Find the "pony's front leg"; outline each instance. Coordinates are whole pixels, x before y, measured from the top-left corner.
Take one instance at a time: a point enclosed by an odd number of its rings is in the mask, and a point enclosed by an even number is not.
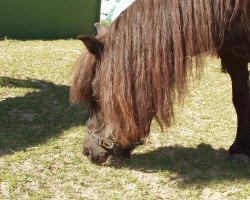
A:
[[[227,70],[230,75],[232,83],[233,103],[236,110],[237,116],[237,132],[236,137],[234,142],[231,146],[229,150],[229,154],[242,154],[250,156],[250,102],[249,85],[248,64],[247,60],[245,60],[227,51],[223,51],[219,54],[222,60],[222,61],[226,66]]]

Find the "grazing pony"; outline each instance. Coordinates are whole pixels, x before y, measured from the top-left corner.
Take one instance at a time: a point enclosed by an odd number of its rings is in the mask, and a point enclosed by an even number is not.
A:
[[[97,24],[97,36],[91,36],[80,35],[78,39],[82,40],[87,49],[78,61],[71,88],[70,98],[73,103],[88,103],[90,108],[89,118],[86,125],[87,131],[84,142],[83,153],[89,158],[91,162],[99,164],[104,163],[108,164],[121,161],[130,156],[131,151],[138,145],[144,142],[150,131],[150,125],[154,117],[162,128],[170,126],[173,116],[173,103],[175,98],[182,102],[184,96],[186,83],[194,68],[199,72],[202,72],[203,59],[206,55],[219,56],[231,77],[233,89],[233,101],[237,114],[238,124],[236,138],[229,150],[229,154],[244,154],[250,156],[250,106],[249,81],[247,64],[250,60],[250,0],[137,0],[129,7],[108,27]]]

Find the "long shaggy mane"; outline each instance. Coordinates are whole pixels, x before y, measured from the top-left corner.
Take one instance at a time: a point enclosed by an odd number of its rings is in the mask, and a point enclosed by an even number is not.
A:
[[[89,52],[85,51],[83,55],[77,60],[76,65],[75,63],[76,67],[73,77],[74,77],[71,84],[70,93],[70,101],[74,103],[79,104],[83,102],[88,102],[91,100],[92,90],[91,91],[92,85],[92,81],[95,69],[95,67],[94,63],[96,62],[94,58]]]
[[[116,21],[112,23],[108,31],[104,37],[104,48],[101,63],[98,69],[100,78],[100,108],[106,122],[113,127],[115,136],[120,143],[124,146],[132,142],[144,139],[148,135],[152,118],[156,119],[162,127],[171,125],[173,114],[173,103],[176,96],[181,101],[185,92],[185,86],[194,66],[197,72],[202,71],[203,59],[204,55],[216,55],[224,41],[225,35],[229,33],[231,28],[234,24],[238,25],[238,35],[244,35],[249,34],[250,27],[249,18],[249,0],[136,0],[129,8],[124,11]],[[87,80],[92,69],[81,69],[77,75],[77,79]],[[89,86],[85,84],[82,90],[88,90]],[[87,91],[82,93],[89,94]]]

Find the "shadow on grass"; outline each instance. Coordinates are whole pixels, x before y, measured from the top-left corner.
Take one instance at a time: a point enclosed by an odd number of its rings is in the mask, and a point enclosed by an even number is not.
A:
[[[85,123],[87,119],[87,115],[85,109],[71,106],[68,101],[69,97],[69,87],[64,85],[57,85],[51,82],[47,82],[33,79],[23,80],[15,79],[7,77],[0,77],[0,86],[10,88],[20,89],[21,88],[28,88],[37,89],[34,92],[28,93],[24,96],[18,97],[8,98],[0,102],[0,156],[13,151],[25,150],[27,147],[42,143],[51,138],[59,135],[62,131]]]
[[[227,180],[231,181],[236,180],[246,179],[250,180],[250,167],[249,163],[242,164],[229,162],[227,160],[228,156],[228,152],[224,149],[215,150],[211,145],[204,144],[200,144],[197,148],[190,148],[178,146],[173,146],[160,148],[156,150],[150,152],[138,154],[133,154],[129,160],[124,163],[125,167],[129,167],[131,169],[141,171],[147,173],[152,173],[159,172],[165,174],[169,178],[168,182],[172,182],[176,183],[180,186],[184,186],[192,184],[203,183],[207,183],[211,181],[222,180]],[[177,174],[177,176],[169,177],[169,174]]]

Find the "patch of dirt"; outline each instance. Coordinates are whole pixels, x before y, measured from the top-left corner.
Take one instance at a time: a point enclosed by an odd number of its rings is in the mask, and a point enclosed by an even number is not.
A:
[[[242,190],[240,189],[236,189],[227,191],[222,193],[223,192],[219,192],[214,190],[210,188],[207,188],[207,187],[203,189],[201,194],[200,197],[201,200],[224,200],[224,199],[226,200],[228,196],[238,192]]]
[[[153,173],[145,173],[136,171],[132,171],[132,173],[138,180],[141,184],[145,185],[145,189],[146,187],[148,191],[149,189],[152,194],[152,192],[154,193],[156,198],[159,199],[177,199],[177,192],[175,188],[171,186],[177,183],[179,181],[173,181],[175,182],[170,181],[170,179],[162,177],[159,177],[157,174]]]
[[[4,198],[9,199],[9,188],[8,190],[9,186],[8,183],[4,182],[3,182],[1,183],[0,184],[0,197],[2,195]]]

